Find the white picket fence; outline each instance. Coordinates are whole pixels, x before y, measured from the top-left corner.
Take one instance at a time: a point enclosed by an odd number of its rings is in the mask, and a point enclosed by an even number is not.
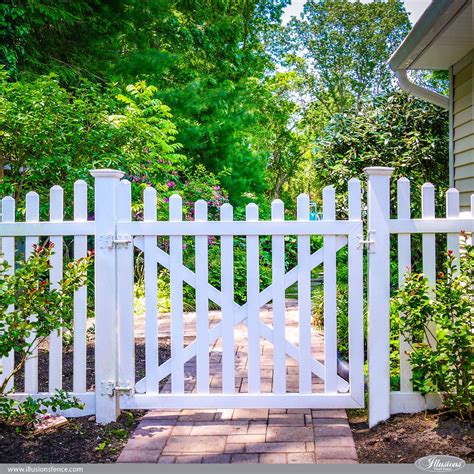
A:
[[[425,400],[412,390],[410,368],[401,338],[401,392],[390,392],[389,356],[390,344],[390,234],[398,234],[398,263],[400,285],[411,264],[411,235],[421,233],[423,241],[423,272],[435,284],[435,233],[448,234],[448,248],[459,254],[459,232],[474,232],[474,214],[466,218],[459,217],[459,194],[454,188],[447,192],[447,218],[434,218],[434,187],[430,183],[422,187],[423,218],[413,220],[410,215],[410,184],[404,177],[398,181],[397,218],[390,219],[390,177],[393,169],[376,167],[365,170],[368,176],[367,229],[365,238],[361,215],[361,194],[359,180],[353,179],[348,182],[348,220],[335,220],[335,190],[330,186],[323,191],[323,220],[309,221],[309,196],[298,196],[296,220],[285,220],[283,202],[272,202],[272,221],[260,221],[256,204],[247,205],[245,221],[233,221],[233,208],[228,203],[220,207],[220,221],[209,221],[206,202],[196,202],[194,221],[182,221],[182,199],[177,195],[170,197],[168,221],[157,221],[157,191],[148,187],[144,193],[144,221],[133,221],[131,211],[131,185],[118,170],[92,170],[95,181],[94,221],[87,221],[87,184],[80,180],[74,186],[74,221],[63,221],[63,192],[57,185],[51,189],[49,222],[39,222],[39,199],[36,193],[26,195],[26,222],[15,222],[15,202],[9,197],[2,199],[2,221],[0,228],[4,258],[13,266],[15,261],[15,239],[25,238],[26,256],[39,237],[49,236],[57,249],[62,248],[64,236],[74,237],[74,258],[86,256],[88,235],[95,238],[95,392],[86,386],[87,287],[81,288],[74,297],[73,394],[84,402],[85,410],[68,410],[68,416],[95,414],[99,423],[115,420],[121,408],[292,407],[348,408],[364,406],[363,269],[363,249],[368,247],[368,361],[369,421],[371,426],[397,412],[414,412],[424,408]],[[349,283],[349,381],[337,375],[336,292],[336,252],[348,245]],[[145,377],[135,379],[134,259],[135,247],[144,252],[145,283]],[[321,264],[324,269],[324,362],[313,357],[311,343],[311,270]],[[160,364],[158,358],[160,326],[157,301],[158,265],[169,269],[171,305],[171,358]],[[235,393],[234,328],[240,322],[248,326],[248,393]],[[240,306],[234,299],[234,236],[246,237],[247,302]],[[299,328],[297,346],[287,339],[285,333],[285,289],[296,283],[298,287]],[[196,290],[196,339],[185,347],[183,327],[183,283],[191,285]],[[52,334],[49,343],[49,393],[62,386],[62,334]],[[273,393],[262,393],[260,389],[260,337],[273,344]],[[259,236],[272,236],[272,284],[267,288],[259,288]],[[222,392],[209,391],[209,346],[220,337],[222,342]],[[219,236],[221,253],[221,283],[219,290],[208,283],[208,236]],[[25,366],[24,393],[11,393],[12,397],[45,396],[38,392],[38,356],[34,353]],[[285,273],[285,251],[284,236],[297,236],[298,264]],[[299,383],[297,393],[287,393],[286,357],[297,360]],[[195,393],[185,392],[184,364],[194,357],[196,361],[197,388]],[[195,238],[195,271],[183,266],[183,240],[184,236]],[[52,261],[51,285],[57,284],[62,275],[62,253],[57,251]],[[222,309],[222,321],[209,328],[209,299]],[[261,321],[258,310],[271,300],[273,308],[273,325],[269,326]],[[324,246],[311,255],[310,238],[314,235],[324,236]],[[324,381],[324,392],[313,393],[311,380],[315,375]],[[172,393],[160,393],[159,383],[170,375]],[[169,236],[169,254],[157,245],[157,236]],[[13,354],[2,360],[4,374],[12,372]],[[428,403],[437,403],[433,394]]]

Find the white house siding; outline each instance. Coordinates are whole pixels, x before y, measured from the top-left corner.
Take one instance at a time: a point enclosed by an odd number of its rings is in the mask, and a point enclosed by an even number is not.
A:
[[[468,210],[471,194],[474,194],[474,50],[471,50],[466,56],[453,66],[452,72],[453,78],[453,83],[452,87],[453,95],[452,115],[453,159],[453,167],[454,185],[460,192],[460,201],[463,212]]]

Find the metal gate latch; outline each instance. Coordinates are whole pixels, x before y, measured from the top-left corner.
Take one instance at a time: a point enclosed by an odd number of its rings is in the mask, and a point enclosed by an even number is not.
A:
[[[100,248],[106,248],[110,249],[116,246],[116,248],[127,248],[128,244],[132,242],[131,236],[127,235],[117,235],[117,238],[110,234],[106,235],[100,235],[99,240],[99,244]]]
[[[133,389],[128,382],[124,383],[120,382],[117,386],[113,381],[101,381],[101,395],[115,396],[113,394],[122,395],[131,395]]]
[[[368,251],[368,253],[373,253],[375,252],[372,247],[375,243],[375,238],[374,240],[375,233],[374,229],[372,230],[367,232],[367,238],[368,239],[364,240],[362,235],[358,235],[356,236],[357,240],[357,249],[361,249],[365,246],[367,247]]]

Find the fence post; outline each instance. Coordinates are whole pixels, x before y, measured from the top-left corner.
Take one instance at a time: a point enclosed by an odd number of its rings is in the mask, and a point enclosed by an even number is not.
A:
[[[368,260],[368,367],[369,389],[369,426],[371,427],[389,418],[390,414],[390,234],[389,230],[390,208],[390,177],[395,168],[381,167],[371,167],[363,169],[368,178],[368,239],[375,242],[369,245]]]
[[[96,422],[101,423],[108,423],[116,420],[119,413],[118,397],[114,389],[118,381],[118,322],[117,299],[116,252],[113,241],[115,237],[115,227],[117,219],[117,187],[124,173],[116,170],[103,169],[101,170],[92,170],[91,174],[95,179],[95,199],[94,210],[96,227],[95,236],[95,312],[96,316],[95,327],[95,376],[96,398]]]

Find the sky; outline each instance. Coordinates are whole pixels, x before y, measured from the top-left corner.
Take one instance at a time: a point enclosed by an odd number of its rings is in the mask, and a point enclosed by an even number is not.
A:
[[[404,0],[405,8],[409,14],[411,23],[414,24],[418,19],[427,7],[431,2],[431,0]],[[305,0],[292,0],[291,4],[287,7],[283,16],[283,23],[287,23],[293,16],[299,16],[304,6]],[[372,0],[362,0],[363,3],[368,3]]]

